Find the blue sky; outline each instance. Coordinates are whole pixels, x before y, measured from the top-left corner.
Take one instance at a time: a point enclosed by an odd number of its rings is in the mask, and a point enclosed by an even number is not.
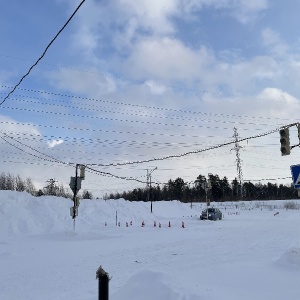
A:
[[[16,91],[0,108],[1,131],[44,153],[67,162],[105,164],[144,160],[189,152],[230,141],[235,126],[243,139],[298,121],[300,64],[299,49],[299,2],[295,0],[283,1],[192,0],[140,1],[131,0],[105,1],[87,0],[70,23],[53,44],[43,59]],[[1,98],[5,96],[40,55],[81,1],[2,1],[0,13],[1,32],[0,66]],[[138,178],[145,182],[146,169],[157,167],[155,181],[162,182],[180,177],[191,182],[200,174],[214,173],[232,179],[237,175],[233,145],[177,159],[119,167],[96,167],[100,170],[121,176]],[[278,132],[262,138],[252,139],[242,143],[243,179],[281,178],[290,176],[289,165],[298,164],[299,151],[296,147],[288,157],[280,157]],[[1,171],[32,177],[36,183],[42,186],[46,180],[54,177],[67,186],[74,169],[58,166],[40,166],[42,161],[16,149],[2,141],[0,147],[3,162]],[[90,180],[85,182],[87,188],[100,196],[107,192],[122,191],[142,184],[90,174]],[[291,129],[292,144],[298,143],[296,128]]]

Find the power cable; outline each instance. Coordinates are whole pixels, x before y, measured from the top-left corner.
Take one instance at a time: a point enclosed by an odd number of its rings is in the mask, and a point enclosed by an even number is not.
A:
[[[133,116],[144,117],[150,117],[154,116],[156,118],[163,119],[192,121],[197,122],[201,121],[206,122],[217,122],[234,124],[245,125],[251,125],[268,126],[274,124],[266,124],[247,122],[228,121],[211,119],[203,119],[181,116],[167,115],[160,115],[156,113],[142,112],[144,114],[138,113],[133,113],[133,110],[128,110],[113,108],[112,110],[108,110],[108,107],[104,107],[105,109],[94,109],[99,106],[79,103],[82,105],[87,106],[94,108],[89,108],[85,107],[80,109],[94,113],[96,112],[117,114]],[[66,116],[87,118],[98,119],[102,119],[96,116],[82,115],[78,115],[66,113],[48,112],[44,110],[43,111],[28,109],[14,107],[14,108],[6,106],[8,107],[3,107],[4,109],[17,110],[24,110],[32,112],[44,113],[53,114],[58,114]],[[46,105],[65,108],[72,109],[78,109],[78,107],[49,103],[42,103],[43,107]],[[39,102],[19,99],[17,98],[11,98],[20,102],[39,104],[42,104]],[[29,97],[27,98],[38,99],[44,100],[46,99],[35,97]],[[287,119],[281,119],[277,118],[278,120],[283,121],[287,121]],[[274,121],[274,118],[269,118],[270,121]],[[240,116],[241,118],[244,116]],[[117,121],[120,119],[116,119]]]
[[[290,176],[286,177],[276,178],[269,178],[259,179],[255,179],[243,180],[246,181],[250,182],[253,181],[257,181],[272,180],[270,181],[276,180],[289,179],[293,178]]]
[[[7,95],[0,104],[0,107],[9,97],[17,88],[25,78],[26,77],[28,76],[31,71],[39,62],[44,56],[49,48],[59,35],[65,28],[74,16],[81,6],[85,1],[86,0],[82,0],[71,16],[64,25],[55,36],[47,46],[43,53],[42,54],[35,63],[31,66],[27,72],[19,81]]]
[[[141,124],[148,125],[163,126],[180,127],[197,129],[201,128],[214,129],[225,129],[223,130],[230,129],[230,128],[214,126],[216,127],[213,127],[200,125],[176,124],[172,123],[168,124],[169,123],[154,122],[138,120],[121,119],[115,118],[104,117],[92,116],[73,114],[48,111],[41,111],[32,109],[18,108],[8,108],[11,110],[26,111],[38,113],[52,114],[58,116],[67,116],[75,118],[88,118],[97,120],[108,121],[127,122],[125,123]],[[218,121],[224,124],[226,123],[230,123],[237,124],[236,122],[222,121]],[[253,129],[249,129],[247,128],[243,130],[260,130],[259,128]],[[208,120],[205,122],[217,122],[214,120]],[[262,126],[266,126],[268,124],[262,124]],[[253,123],[252,123],[251,125],[258,125]],[[246,124],[244,123],[237,123],[240,124]]]
[[[127,103],[123,102],[106,100],[93,98],[84,97],[65,94],[55,93],[53,92],[41,91],[30,89],[18,88],[18,90],[22,90],[23,91],[43,94],[62,97],[82,100],[86,100],[99,102],[106,103],[114,105],[120,105],[145,109],[161,110],[161,111],[181,113],[196,115],[200,114],[201,115],[215,116],[224,117],[237,118],[241,118],[245,119],[246,118],[254,119],[273,120],[278,118],[267,118],[264,116],[251,116],[243,115],[245,116],[240,115],[230,114],[214,113],[184,110],[175,110],[177,109],[159,107],[142,105]],[[9,87],[4,85],[0,85],[0,87],[6,88],[10,88]]]
[[[34,158],[38,158],[46,161],[52,162],[54,162],[48,159],[43,158],[34,154],[28,152],[22,149],[6,140],[4,137],[0,136],[0,138],[6,142],[6,143],[19,150],[22,152],[26,153],[27,154],[36,157]]]
[[[124,81],[140,84],[147,84],[151,83],[151,85],[170,88],[176,90],[183,91],[191,93],[208,94],[220,96],[228,97],[236,99],[257,100],[261,100],[274,101],[274,98],[257,97],[245,96],[241,96],[230,93],[226,93],[218,91],[201,90],[192,88],[187,88],[179,86],[165,84],[157,81],[149,80],[140,80],[109,73],[107,72],[95,72],[86,70],[71,66],[57,65],[49,63],[42,62],[42,64],[57,68],[61,68],[68,69],[74,71],[91,74],[96,75],[101,75],[105,77],[115,78]],[[0,53],[0,56],[19,60],[30,61],[32,62],[33,60],[25,58],[16,57],[2,53]],[[276,99],[276,101],[286,101],[283,99]]]
[[[6,131],[0,130],[0,132],[16,136],[20,139],[31,141],[45,142],[49,142],[49,138],[63,140],[64,144],[71,145],[78,145],[78,143],[86,145],[91,145],[97,147],[101,144],[104,144],[103,147],[112,146],[116,145],[120,147],[125,147],[123,146],[141,148],[145,146],[158,149],[167,149],[171,147],[174,149],[175,147],[186,148],[204,146],[202,143],[195,143],[177,142],[179,143],[171,142],[157,142],[155,141],[151,142],[132,140],[116,140],[102,139],[80,138],[60,136],[46,135],[36,135],[28,133],[17,132],[13,131]],[[206,141],[206,144],[210,144],[210,143]],[[118,148],[117,146],[113,148]]]
[[[41,159],[52,162],[55,161],[58,163],[67,165],[71,166],[73,164],[69,163],[66,163],[55,158],[39,151],[30,146],[27,145],[17,140],[12,137],[5,134],[4,133],[5,137],[9,138],[15,142],[16,142],[40,154],[50,158],[51,160],[41,157],[31,153],[27,152],[24,150],[9,142],[2,136],[0,136],[0,138],[4,140],[5,142],[21,151],[38,158]]]
[[[69,167],[66,165],[57,165],[57,163],[50,164],[34,162],[29,162],[19,161],[19,162],[8,160],[1,160],[1,163],[11,163],[18,164],[33,165],[44,166],[48,166]]]
[[[105,164],[88,164],[90,165],[103,167],[104,166],[118,166],[123,165],[138,164],[164,160],[169,159],[183,157],[191,154],[195,154],[215,149],[219,148],[236,143],[237,141],[240,142],[261,137],[271,134],[278,131],[282,128],[290,127],[296,124],[291,124],[267,132],[253,136],[245,138],[241,138],[236,141],[236,140],[217,145],[208,147],[207,148],[191,151],[184,153],[175,155],[171,155],[159,158],[154,158],[142,161],[128,162],[124,163],[110,164],[103,165]]]
[[[141,183],[146,184],[147,182],[142,181],[136,178],[130,177],[125,177],[112,174],[112,173],[100,171],[98,170],[96,170],[88,166],[86,166],[86,170],[87,169],[93,173],[97,175],[106,176],[115,178],[125,180],[131,181],[135,181]]]
[[[176,137],[180,138],[184,137],[195,138],[199,139],[199,135],[195,136],[191,135],[183,135],[185,134],[177,135],[173,134],[155,133],[138,132],[126,131],[106,130],[100,129],[82,128],[72,127],[74,128],[61,126],[45,125],[28,123],[12,122],[4,121],[0,121],[0,124],[5,124],[16,125],[27,126],[44,128],[59,129],[73,130],[84,131],[96,132],[113,133],[123,134],[140,135],[147,136]]]

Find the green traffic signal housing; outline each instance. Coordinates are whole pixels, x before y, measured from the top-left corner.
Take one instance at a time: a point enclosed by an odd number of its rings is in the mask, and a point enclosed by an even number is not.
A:
[[[290,141],[289,128],[282,128],[284,129],[280,129],[279,134],[280,132],[280,142],[281,146],[280,151],[281,149],[281,155],[284,156],[289,155],[291,152]]]

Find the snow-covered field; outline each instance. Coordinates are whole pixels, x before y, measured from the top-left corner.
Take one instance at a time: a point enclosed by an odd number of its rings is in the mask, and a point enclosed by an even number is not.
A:
[[[153,214],[150,213],[150,203],[142,202],[130,202],[123,200],[85,200],[81,202],[75,230],[69,212],[72,201],[54,197],[44,197],[36,198],[24,193],[0,191],[0,299],[7,300],[54,300],[85,300],[98,299],[98,283],[96,279],[96,271],[100,265],[110,274],[110,300],[197,300],[228,299],[232,300],[261,299],[300,299],[300,210],[285,210],[283,204],[288,201],[241,202],[236,203],[211,204],[222,209],[225,218],[220,221],[199,221],[199,215],[204,205],[196,204],[191,209],[189,204],[184,204],[177,201],[161,202],[153,202]],[[116,226],[116,212],[121,226]],[[142,221],[146,222],[145,227],[141,227]],[[155,220],[158,226],[153,227]],[[181,227],[183,221],[186,228]],[[293,203],[300,203],[297,199]]]

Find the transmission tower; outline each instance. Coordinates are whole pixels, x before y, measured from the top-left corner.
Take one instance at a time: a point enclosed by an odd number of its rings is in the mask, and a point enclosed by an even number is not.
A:
[[[241,145],[240,147],[238,140],[239,142],[239,136],[237,130],[238,129],[234,127],[234,134],[233,136],[235,140],[235,147],[231,150],[235,150],[236,152],[237,173],[238,176],[237,177],[239,183],[239,187],[241,199],[243,196],[243,180],[242,167],[240,155],[240,152],[239,152],[242,147]]]

